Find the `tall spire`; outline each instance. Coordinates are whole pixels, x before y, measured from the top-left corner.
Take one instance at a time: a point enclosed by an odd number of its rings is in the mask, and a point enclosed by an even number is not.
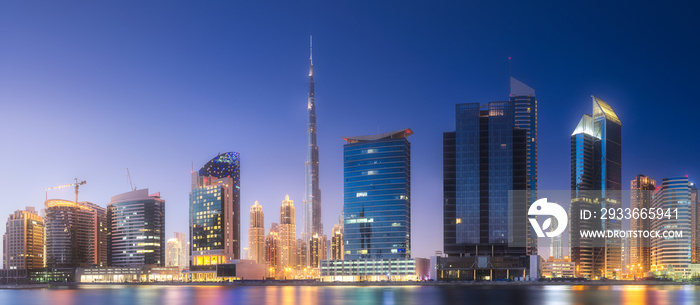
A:
[[[316,140],[317,132],[314,92],[312,38],[310,35],[309,92],[307,106],[307,141],[308,147],[305,165],[305,196],[303,202],[303,217],[302,240],[307,241],[316,233],[323,236],[323,227],[321,221],[321,192],[319,186],[319,155]]]

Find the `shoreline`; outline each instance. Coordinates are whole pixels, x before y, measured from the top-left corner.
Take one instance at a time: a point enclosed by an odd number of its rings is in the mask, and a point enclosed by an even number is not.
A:
[[[184,286],[195,287],[199,286],[226,287],[281,286],[301,286],[324,287],[380,287],[423,286],[468,287],[482,288],[495,287],[527,287],[550,286],[590,286],[594,287],[599,286],[691,286],[700,285],[700,282],[645,281],[614,281],[550,282],[546,281],[536,282],[323,282],[301,281],[238,281],[225,283],[216,282],[198,283],[177,282],[129,283],[66,283],[34,284],[0,285],[0,289],[79,289],[85,287],[98,287],[102,286],[107,287],[122,286],[126,287],[147,286]]]

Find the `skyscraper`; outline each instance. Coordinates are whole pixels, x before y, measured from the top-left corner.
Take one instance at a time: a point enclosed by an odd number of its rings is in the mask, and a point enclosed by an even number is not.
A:
[[[179,264],[180,269],[185,269],[189,268],[190,261],[189,256],[190,251],[189,246],[190,245],[188,241],[187,235],[186,233],[178,232],[174,232],[175,239],[177,239],[181,246],[181,252],[180,257],[181,255],[180,266]]]
[[[307,141],[308,145],[307,156],[305,164],[305,197],[303,201],[303,221],[302,240],[309,240],[314,233],[323,234],[323,226],[321,220],[321,193],[319,185],[319,153],[317,143],[317,131],[314,92],[313,65],[312,54],[312,45],[310,42],[310,59],[309,82],[309,92],[307,106],[307,111],[308,115],[307,120]]]
[[[691,228],[691,248],[692,246],[691,255],[691,263],[695,264],[700,263],[700,205],[699,207],[700,202],[697,185],[695,183],[691,183],[691,187],[690,191],[691,195],[691,215],[692,219]]]
[[[571,137],[571,198],[569,230],[570,235],[571,257],[576,266],[577,276],[592,278],[617,278],[621,276],[622,246],[620,238],[582,238],[578,233],[582,230],[622,230],[621,220],[615,219],[581,220],[578,216],[582,210],[598,211],[602,208],[621,208],[621,161],[621,134],[621,122],[611,107],[605,102],[592,96],[593,112],[582,117]]]
[[[177,238],[169,238],[166,243],[165,260],[165,267],[177,267],[182,268],[184,259],[186,259],[182,255],[182,250],[183,246]]]
[[[112,197],[110,202],[107,206],[108,250],[108,266],[125,266],[152,265],[163,266],[165,262],[165,201],[161,198],[159,193],[149,195],[148,189],[140,189],[118,195]]]
[[[295,213],[295,209],[292,200],[289,199],[289,195],[285,195],[285,200],[283,200],[280,209],[280,223],[279,227],[280,237],[280,266],[284,268],[288,267],[295,268],[297,264],[297,252],[296,248],[297,240],[296,236]]]
[[[267,264],[269,272],[268,276],[276,277],[278,273],[281,269],[280,262],[280,246],[279,225],[276,223],[272,223],[268,234],[265,239],[265,261]]]
[[[77,202],[55,199],[45,201],[45,206],[46,266],[52,268],[68,268],[98,266],[107,265],[107,230],[106,209],[89,202]]]
[[[535,90],[516,79],[512,77],[510,79],[510,100],[514,105],[514,124],[516,128],[525,131],[526,143],[526,166],[527,182],[528,186],[526,191],[526,195],[529,199],[529,205],[537,200],[538,180],[538,108]],[[537,255],[537,238],[533,228],[529,228],[527,238],[528,254],[533,255]]]
[[[211,271],[216,269],[216,265],[227,264],[236,259],[240,259],[240,154],[235,152],[221,153],[205,164],[199,171],[192,174],[192,190],[190,194],[190,229],[191,251],[191,271],[201,271],[197,280],[209,280],[215,278],[216,273]]]
[[[656,181],[644,175],[638,174],[630,183],[630,207],[632,210],[636,209],[641,212],[643,209],[647,211],[651,208],[652,193],[656,190]],[[650,245],[650,238],[639,235],[630,238],[630,247],[629,251],[630,259],[630,266],[634,266],[629,270],[635,275],[642,275],[650,270]],[[631,217],[631,230],[636,231],[649,231],[651,228],[651,221],[649,218],[635,217]]]
[[[308,267],[308,243],[305,241],[301,239],[297,239],[297,269],[299,270],[303,270]]]
[[[3,236],[3,269],[32,269],[44,267],[44,221],[42,217],[37,214],[36,210],[32,207],[26,207],[26,210],[18,210],[9,216],[6,225],[6,230]]]
[[[374,135],[342,138],[347,142],[344,146],[344,208],[345,226],[344,235],[346,260],[401,259],[411,258],[411,203],[410,199],[411,191],[410,143],[406,138],[414,133],[410,128]]]
[[[265,239],[264,214],[261,206],[256,200],[253,206],[251,206],[250,211],[249,234],[249,249],[250,259],[255,261],[259,264],[265,264]]]
[[[531,229],[526,220],[532,194],[530,186],[537,183],[529,180],[528,168],[536,177],[536,164],[529,162],[528,141],[532,142],[530,148],[536,156],[536,120],[526,116],[536,114],[536,103],[533,90],[514,80],[511,84],[520,84],[521,88],[513,88],[511,101],[504,102],[491,102],[485,105],[477,103],[456,104],[456,131],[443,133],[444,252],[448,257],[441,260],[443,279],[458,280],[498,279],[524,276],[529,264],[527,255],[529,242],[528,233]],[[516,96],[521,99],[516,109]],[[516,113],[520,121],[516,125]]]
[[[668,233],[670,231],[682,232],[681,234],[672,236],[670,235],[651,239],[651,263],[655,268],[667,271],[673,271],[677,277],[688,277],[690,274],[691,248],[691,188],[687,177],[664,178],[661,185],[653,195],[651,207],[656,210],[661,209],[664,213],[664,217],[656,217],[651,220],[651,230]]]
[[[322,259],[324,249],[323,245],[325,240],[324,236],[316,234],[314,234],[310,240],[308,246],[309,244],[309,267],[314,268],[319,268],[320,262],[323,258]]]
[[[332,231],[331,242],[331,251],[330,260],[344,260],[343,239],[343,229],[339,224],[335,224]]]

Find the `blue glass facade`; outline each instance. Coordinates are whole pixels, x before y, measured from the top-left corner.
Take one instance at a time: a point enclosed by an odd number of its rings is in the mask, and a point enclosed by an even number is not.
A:
[[[443,134],[444,252],[449,256],[500,255],[519,256],[526,254],[526,210],[529,205],[525,192],[512,192],[529,190],[528,183],[526,130],[517,127],[515,123],[515,104],[512,100],[505,102],[492,102],[481,107],[478,103],[456,104],[456,131]],[[518,246],[513,248],[508,245],[515,240]]]
[[[410,143],[406,137],[414,133],[409,129],[373,136],[345,138],[348,142],[344,147],[344,222],[345,260],[394,259],[410,258],[411,219],[410,188]]]
[[[576,275],[589,278],[598,278],[602,277],[613,278],[621,276],[617,270],[622,270],[622,245],[620,240],[616,238],[581,238],[579,234],[571,233],[583,230],[620,230],[622,226],[621,220],[610,218],[598,221],[584,221],[572,215],[579,215],[581,210],[599,210],[603,208],[620,208],[622,203],[621,192],[622,187],[621,154],[621,122],[610,106],[605,102],[592,96],[592,113],[584,115],[579,122],[571,136],[571,176],[570,236],[571,258],[576,265]]]

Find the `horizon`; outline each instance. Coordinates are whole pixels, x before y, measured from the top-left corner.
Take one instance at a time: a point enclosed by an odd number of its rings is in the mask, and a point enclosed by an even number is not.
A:
[[[410,128],[417,133],[412,136],[412,257],[428,257],[442,249],[442,133],[454,130],[454,106],[459,103],[501,101],[509,97],[509,74],[535,90],[538,100],[539,190],[569,190],[570,135],[582,115],[590,112],[589,95],[595,95],[610,104],[623,122],[623,191],[636,174],[644,174],[655,180],[678,176],[698,177],[694,119],[700,108],[692,91],[700,61],[693,53],[692,40],[670,39],[666,31],[693,38],[692,11],[640,4],[636,6],[610,4],[598,11],[594,4],[566,4],[537,9],[515,1],[506,12],[494,4],[406,4],[396,15],[393,4],[374,4],[369,11],[363,4],[279,3],[280,12],[252,4],[213,4],[207,8],[187,3],[107,4],[76,5],[19,3],[3,4],[0,35],[6,46],[0,49],[0,99],[5,109],[0,115],[0,142],[4,143],[1,184],[5,198],[0,210],[1,219],[26,206],[43,209],[46,188],[70,183],[75,177],[88,183],[80,188],[80,200],[106,206],[111,197],[130,191],[127,168],[136,187],[160,193],[166,202],[166,241],[176,232],[187,232],[191,170],[196,170],[219,153],[234,151],[241,153],[241,248],[247,248],[248,211],[256,200],[264,207],[266,230],[279,219],[279,206],[288,193],[296,208],[297,236],[301,234],[306,144],[306,101],[308,89],[308,35],[314,36],[314,73],[324,232],[328,237],[343,207],[342,137]],[[49,191],[48,198],[73,200],[72,188]],[[523,15],[539,19],[541,23],[523,22]],[[610,28],[628,29],[624,36]]]

